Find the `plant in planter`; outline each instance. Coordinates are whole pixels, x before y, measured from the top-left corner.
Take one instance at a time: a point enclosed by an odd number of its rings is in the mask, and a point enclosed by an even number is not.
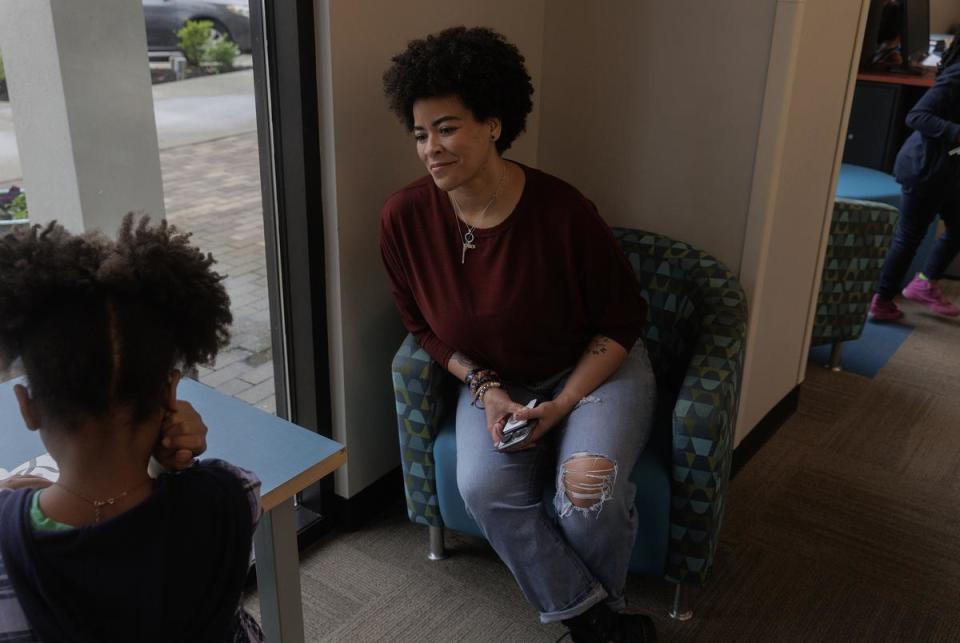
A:
[[[235,43],[225,37],[217,40],[210,40],[205,47],[203,53],[203,60],[216,65],[219,71],[228,71],[232,70],[236,56],[239,54],[239,50]]]
[[[29,219],[25,195],[20,188],[16,186],[12,186],[8,191],[0,195],[0,226],[28,223]]]
[[[201,20],[199,21],[187,21],[182,28],[177,31],[177,35],[179,39],[179,48],[190,66],[199,66],[203,58],[204,50],[210,38],[210,32],[213,27],[212,21]]]
[[[179,40],[179,48],[190,67],[194,70],[194,74],[215,73],[232,70],[239,51],[236,45],[226,37],[213,38],[213,29],[214,25],[211,21],[201,20],[199,21],[187,21],[177,33]]]

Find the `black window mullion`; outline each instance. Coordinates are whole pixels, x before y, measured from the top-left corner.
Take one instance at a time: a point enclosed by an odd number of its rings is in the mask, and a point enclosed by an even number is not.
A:
[[[255,82],[269,288],[279,414],[329,437],[331,432],[325,294],[324,240],[320,180],[320,157],[313,6],[311,1],[273,2],[251,2]]]

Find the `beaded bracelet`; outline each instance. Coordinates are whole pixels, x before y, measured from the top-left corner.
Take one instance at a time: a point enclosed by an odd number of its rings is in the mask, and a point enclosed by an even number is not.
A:
[[[500,377],[494,370],[487,368],[476,368],[468,372],[465,382],[470,388],[471,394],[475,396],[478,389],[484,384],[493,381],[500,381]]]
[[[483,401],[483,398],[486,392],[493,388],[501,388],[502,384],[498,381],[489,381],[480,385],[474,397],[474,399],[471,405],[481,410],[485,408]]]
[[[465,379],[465,383],[470,384],[475,383],[479,379],[486,377],[490,375],[495,375],[495,373],[492,369],[480,367],[477,367],[470,370],[467,374]]]
[[[478,378],[473,381],[471,385],[471,394],[475,396],[480,387],[487,383],[500,381],[500,377],[494,373],[487,375]]]

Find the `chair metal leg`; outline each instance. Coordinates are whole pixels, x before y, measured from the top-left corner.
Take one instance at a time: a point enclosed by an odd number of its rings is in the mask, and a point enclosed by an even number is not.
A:
[[[429,526],[429,548],[428,559],[436,561],[445,559],[447,557],[444,544],[444,527]]]
[[[677,582],[676,587],[672,610],[668,613],[673,620],[684,621],[692,619],[693,613],[687,604],[687,597],[684,591],[684,585]]]
[[[838,372],[842,371],[841,363],[842,347],[842,341],[836,341],[832,346],[830,361],[827,367],[834,372]]]

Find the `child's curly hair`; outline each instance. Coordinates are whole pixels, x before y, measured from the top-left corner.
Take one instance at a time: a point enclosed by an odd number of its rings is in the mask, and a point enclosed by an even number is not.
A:
[[[73,235],[56,222],[22,228],[0,238],[0,367],[6,369],[20,357],[33,395],[45,412],[64,422],[74,417],[102,418],[116,408],[129,406],[138,422],[162,405],[171,370],[209,362],[228,341],[232,317],[222,277],[211,269],[214,260],[189,243],[189,236],[163,221],[153,226],[145,216],[135,223],[133,213],[124,217],[116,242],[96,233]]]
[[[497,151],[502,154],[525,128],[527,116],[532,108],[533,85],[524,64],[524,58],[517,48],[496,31],[484,27],[467,28],[460,25],[409,43],[406,49],[392,58],[392,64],[383,77],[384,90],[391,110],[403,121],[408,131],[413,131],[413,103],[422,98],[457,96],[479,121],[493,117],[501,119],[501,134],[496,143]]]

